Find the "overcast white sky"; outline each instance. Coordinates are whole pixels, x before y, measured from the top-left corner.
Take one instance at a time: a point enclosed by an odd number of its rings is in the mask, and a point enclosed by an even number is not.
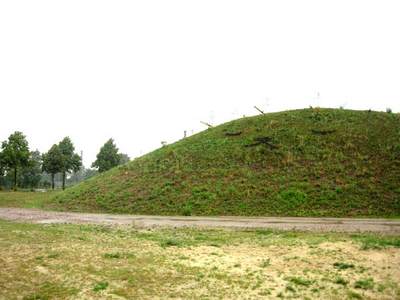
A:
[[[200,120],[217,124],[245,115],[255,114],[254,105],[270,111],[316,106],[384,110],[388,107],[400,112],[400,1],[351,1],[300,1],[205,0],[197,1],[152,0],[134,1],[55,1],[34,1],[2,0],[0,4],[0,141],[16,130],[24,131],[32,148],[44,151],[67,135],[71,137],[78,151],[84,150],[84,164],[89,167],[101,145],[109,138],[113,137],[121,151],[134,157],[158,147],[163,140],[172,142],[182,137],[184,130],[196,132],[204,128]]]

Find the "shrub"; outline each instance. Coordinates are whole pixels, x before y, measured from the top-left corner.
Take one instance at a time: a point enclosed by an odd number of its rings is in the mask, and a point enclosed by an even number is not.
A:
[[[289,190],[281,191],[278,196],[283,204],[288,208],[291,209],[295,208],[303,204],[304,204],[307,199],[307,195],[303,192],[295,189],[287,189]]]
[[[181,213],[182,213],[183,216],[191,216],[192,214],[192,206],[190,204],[186,204],[182,209]]]

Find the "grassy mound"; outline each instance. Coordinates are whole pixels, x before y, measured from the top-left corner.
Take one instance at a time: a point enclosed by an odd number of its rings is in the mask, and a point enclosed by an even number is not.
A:
[[[67,190],[54,198],[51,208],[74,210],[145,214],[176,215],[238,215],[261,216],[273,215],[298,216],[400,216],[400,115],[391,113],[329,109],[305,109],[275,113],[240,119],[210,129],[157,150],[120,167],[111,170]]]

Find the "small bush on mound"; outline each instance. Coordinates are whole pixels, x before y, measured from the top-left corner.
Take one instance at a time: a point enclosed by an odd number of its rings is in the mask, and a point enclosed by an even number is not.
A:
[[[293,209],[298,207],[302,205],[306,202],[307,199],[307,195],[301,191],[294,189],[289,189],[279,193],[278,197],[282,206],[284,206],[289,209]]]
[[[186,204],[182,209],[182,215],[185,216],[191,216],[192,214],[192,208],[191,204]]]

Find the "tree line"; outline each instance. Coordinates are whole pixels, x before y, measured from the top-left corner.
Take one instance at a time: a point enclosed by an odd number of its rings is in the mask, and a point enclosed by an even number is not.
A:
[[[109,139],[101,148],[91,169],[86,169],[82,164],[82,159],[80,155],[75,152],[75,148],[70,138],[66,137],[57,144],[55,144],[45,153],[41,154],[38,150],[30,151],[28,142],[25,136],[22,132],[16,131],[9,136],[8,139],[1,143],[0,154],[0,190],[4,188],[11,188],[15,190],[20,187],[33,189],[38,187],[55,189],[55,183],[58,182],[64,190],[67,185],[72,185],[95,175],[99,172],[104,172],[118,165],[123,164],[129,161],[129,156],[125,154],[119,153],[113,139]]]

